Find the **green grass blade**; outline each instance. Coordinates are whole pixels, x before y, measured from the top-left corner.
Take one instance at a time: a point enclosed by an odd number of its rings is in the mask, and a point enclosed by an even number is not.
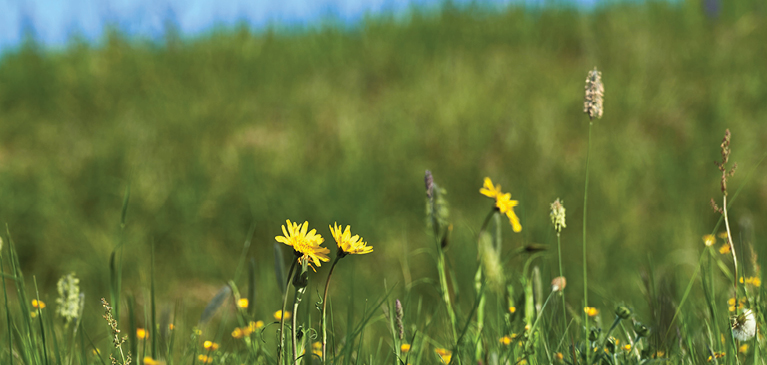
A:
[[[149,332],[150,333],[151,349],[151,355],[153,359],[158,359],[157,355],[158,355],[157,347],[158,335],[156,308],[155,277],[155,250],[154,239],[151,242],[151,247],[150,266],[151,266],[150,273],[150,294],[151,328]]]

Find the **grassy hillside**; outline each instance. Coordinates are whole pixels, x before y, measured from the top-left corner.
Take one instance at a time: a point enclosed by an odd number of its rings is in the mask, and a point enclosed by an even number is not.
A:
[[[719,172],[713,162],[720,159],[719,143],[726,128],[732,130],[732,157],[739,167],[729,184],[734,192],[763,155],[767,141],[767,6],[758,0],[724,5],[718,17],[708,17],[700,4],[690,1],[673,4],[652,2],[603,6],[589,13],[566,8],[528,10],[512,7],[501,12],[447,7],[436,14],[415,12],[406,20],[372,17],[357,28],[343,31],[331,26],[292,31],[219,30],[196,40],[171,35],[160,45],[106,33],[104,45],[97,47],[75,41],[63,51],[45,51],[31,43],[0,58],[0,218],[8,227],[28,279],[33,275],[52,303],[58,277],[76,271],[90,299],[109,295],[109,253],[123,240],[123,287],[143,298],[148,284],[150,242],[155,242],[159,300],[165,303],[183,300],[192,319],[233,273],[250,227],[255,227],[248,256],[256,259],[260,290],[259,310],[271,314],[281,303],[273,276],[273,242],[285,220],[308,221],[333,245],[327,224],[351,224],[376,250],[339,266],[338,277],[354,275],[359,298],[371,298],[395,283],[406,285],[420,278],[438,278],[433,260],[418,249],[433,248],[425,226],[423,175],[428,168],[447,193],[454,228],[446,256],[461,291],[471,293],[476,266],[476,235],[491,202],[477,193],[486,175],[512,193],[523,228],[519,235],[504,227],[504,253],[532,243],[550,245],[544,260],[538,262],[546,281],[557,275],[556,240],[548,218],[550,202],[559,197],[565,201],[568,226],[561,235],[570,306],[580,306],[583,195],[589,119],[582,113],[584,78],[595,65],[604,73],[605,113],[593,126],[588,219],[588,260],[590,303],[609,306],[624,300],[646,315],[654,311],[644,298],[642,278],[652,271],[668,283],[671,298],[678,302],[702,251],[701,236],[710,232],[719,217],[710,207],[710,197],[720,201]],[[744,187],[730,213],[732,228],[764,258],[767,166],[762,165]],[[131,187],[124,231],[120,227],[123,195]],[[420,293],[427,302],[437,302],[439,294],[430,289]],[[506,267],[511,281],[520,267]],[[753,273],[754,265],[746,259],[746,274]],[[99,312],[98,302],[92,301],[88,310]],[[311,282],[320,291],[323,280]]]

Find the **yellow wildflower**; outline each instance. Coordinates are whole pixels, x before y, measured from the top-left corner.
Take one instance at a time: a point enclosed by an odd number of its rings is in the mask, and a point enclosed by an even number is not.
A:
[[[333,227],[329,227],[339,249],[339,255],[342,257],[348,254],[365,254],[373,251],[373,247],[367,245],[359,235],[351,235],[349,224],[342,233],[342,228],[338,226],[335,222]]]
[[[747,353],[749,346],[748,344],[744,344],[740,346],[738,351],[740,352],[738,353]]]
[[[716,239],[713,235],[709,234],[702,236],[705,246],[707,246],[708,247],[713,245],[715,243]]]
[[[162,365],[166,362],[162,361],[156,360],[151,357],[147,356],[146,355],[143,359],[143,361],[144,365]]]
[[[281,320],[283,316],[283,314],[282,310],[279,310],[275,312],[274,315],[275,320]],[[286,319],[290,319],[291,317],[291,313],[290,311],[286,311],[284,314],[284,318]]]
[[[30,314],[31,318],[36,318],[37,316],[37,312],[35,311],[31,311]]]
[[[37,308],[42,309],[46,307],[46,304],[42,301],[38,301],[37,299],[33,299],[31,303],[34,308]]]
[[[599,311],[597,308],[593,307],[584,307],[584,312],[590,317],[595,317],[597,314],[598,316]]]
[[[149,337],[149,334],[147,330],[143,328],[137,328],[136,330],[136,334],[137,338],[141,340],[146,339]]]
[[[727,239],[728,235],[726,231],[725,231],[718,233],[718,237],[725,240]]]
[[[752,285],[758,287],[761,285],[761,281],[760,278],[756,277],[747,277],[749,278],[745,278],[745,284],[747,284]],[[740,283],[744,283],[744,278],[742,277],[739,279]]]
[[[322,343],[318,341],[317,341],[312,344],[312,353],[316,355],[317,357],[321,358],[322,356]]]
[[[198,328],[195,327],[193,330],[193,333],[197,336],[201,336],[202,334],[202,330]]]
[[[720,246],[719,250],[720,254],[727,254],[731,252],[729,244],[726,243],[721,246]]]
[[[725,355],[725,353],[723,352],[714,352],[714,355],[708,357],[707,361],[710,362],[714,359],[718,359],[724,357]]]
[[[440,348],[435,349],[435,350],[437,354],[440,358],[443,363],[446,364],[450,363],[452,356],[452,352],[448,350]]]
[[[490,178],[485,176],[483,188],[482,186],[479,191],[481,194],[494,199],[501,194],[501,185],[494,186]]]
[[[325,240],[313,229],[307,232],[308,226],[308,222],[304,222],[302,225],[286,220],[287,228],[283,224],[282,229],[284,236],[276,236],[275,240],[292,247],[299,257],[299,264],[305,259],[315,272],[314,264],[318,267],[321,265],[321,261],[329,261],[327,254],[330,253],[329,249],[320,246]]]
[[[400,349],[402,353],[406,353],[410,351],[411,347],[411,345],[409,344],[402,344],[400,348]]]
[[[169,324],[169,327],[168,325],[169,330],[173,330],[175,329],[175,325],[173,324]]]
[[[249,304],[248,299],[244,298],[242,298],[237,301],[237,306],[240,308],[247,308]]]
[[[211,363],[213,358],[206,355],[201,354],[198,356],[198,360],[205,364],[206,363]]]
[[[518,218],[513,209],[513,208],[520,203],[516,200],[511,200],[511,193],[502,193],[500,185],[494,186],[490,178],[486,176],[483,187],[479,190],[481,194],[496,200],[496,207],[501,214],[506,214],[510,221],[514,232],[520,232],[522,229]]]
[[[622,349],[627,352],[631,350],[631,344],[627,344],[623,346],[622,345]]]
[[[204,341],[203,346],[203,347],[205,350],[214,351],[218,349],[219,347],[220,346],[216,343],[211,341]]]
[[[555,355],[555,360],[558,362],[562,362],[564,361],[564,357],[562,353],[561,352],[557,352]]]
[[[509,307],[509,312],[513,314],[514,313],[516,312],[516,307],[512,306]]]
[[[511,344],[512,342],[512,338],[509,336],[504,336],[499,339],[499,341],[500,343],[507,346]]]
[[[233,338],[238,339],[244,337],[244,333],[242,329],[240,328],[236,328],[232,331],[231,335]]]

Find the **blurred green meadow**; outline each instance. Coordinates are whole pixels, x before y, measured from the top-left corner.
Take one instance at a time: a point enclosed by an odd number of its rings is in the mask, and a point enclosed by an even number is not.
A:
[[[98,298],[109,296],[109,255],[123,241],[123,290],[148,303],[151,243],[155,243],[155,276],[158,306],[184,308],[179,317],[194,323],[207,303],[233,275],[246,239],[253,238],[246,258],[255,258],[258,287],[256,309],[266,320],[282,303],[274,276],[274,241],[286,219],[310,223],[335,253],[328,223],[348,224],[374,248],[374,253],[348,259],[338,266],[331,291],[343,309],[351,296],[360,312],[393,286],[438,306],[440,293],[422,285],[422,278],[438,279],[425,217],[424,171],[428,169],[447,192],[453,229],[446,251],[447,265],[454,271],[458,305],[468,311],[473,299],[478,229],[493,203],[478,192],[486,175],[520,202],[521,234],[504,225],[503,248],[505,255],[532,243],[546,245],[545,257],[537,262],[546,283],[558,273],[555,234],[549,218],[549,204],[559,197],[567,209],[567,226],[561,237],[569,306],[582,307],[582,220],[588,119],[582,112],[586,72],[598,66],[605,86],[604,118],[594,121],[591,155],[588,224],[589,305],[611,307],[624,302],[649,319],[654,311],[641,278],[651,276],[665,283],[671,301],[678,303],[703,251],[702,235],[710,233],[720,216],[710,208],[711,197],[721,204],[720,173],[713,162],[721,159],[719,146],[726,127],[732,132],[732,160],[739,165],[729,189],[743,188],[729,215],[734,234],[754,246],[754,259],[741,258],[747,276],[766,255],[767,166],[761,164],[747,182],[746,175],[756,167],[767,145],[767,5],[762,1],[725,2],[718,17],[708,17],[699,1],[648,2],[603,5],[589,12],[563,6],[493,10],[447,6],[436,12],[414,11],[405,19],[374,15],[352,30],[328,24],[300,29],[219,29],[201,38],[187,39],[171,32],[162,43],[130,39],[115,31],[107,34],[101,47],[74,40],[63,50],[44,50],[32,41],[0,57],[0,221],[8,226],[29,286],[34,274],[43,300],[53,304],[57,278],[74,271],[86,296],[86,325],[107,335]],[[321,293],[329,265],[322,265],[309,287],[311,302]],[[512,260],[503,268],[511,284],[522,263]],[[124,194],[130,189],[124,230],[120,226]],[[702,296],[696,283],[692,296]]]

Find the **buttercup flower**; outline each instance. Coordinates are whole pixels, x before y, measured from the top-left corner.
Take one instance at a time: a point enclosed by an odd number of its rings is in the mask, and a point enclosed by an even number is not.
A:
[[[348,254],[365,254],[373,251],[373,247],[367,245],[359,235],[351,236],[350,227],[348,224],[343,232],[341,227],[334,223],[334,226],[329,227],[339,249],[339,255],[344,256]]]
[[[283,316],[283,314],[282,310],[279,310],[275,312],[274,315],[275,320],[281,320]],[[291,312],[287,311],[284,314],[285,319],[287,319],[291,318]]]
[[[402,344],[400,347],[400,349],[402,353],[406,353],[410,351],[411,347],[411,345],[409,344]]]
[[[440,358],[443,363],[446,364],[450,363],[451,357],[452,359],[452,352],[448,350],[440,348],[435,349],[435,350],[437,354]]]
[[[511,200],[511,193],[502,193],[500,185],[494,186],[490,178],[486,176],[483,187],[479,190],[481,194],[491,198],[495,199],[497,208],[501,214],[506,214],[510,221],[514,232],[520,232],[522,228],[518,217],[512,209],[520,203],[516,200]]]
[[[137,328],[136,332],[137,336],[137,338],[143,340],[143,339],[147,339],[149,336],[148,331],[145,330],[147,329],[141,328]]]
[[[327,255],[330,251],[327,248],[320,246],[325,240],[313,229],[307,232],[308,228],[308,222],[304,222],[302,225],[286,220],[287,228],[283,224],[282,229],[284,236],[276,236],[274,240],[287,245],[293,247],[295,253],[299,258],[299,263],[302,263],[302,260],[307,260],[309,265],[313,270],[315,269],[313,265],[320,266],[322,261],[330,261]]]
[[[715,243],[716,239],[713,235],[709,234],[705,235],[702,238],[706,247],[711,246]]]
[[[247,308],[249,303],[247,298],[242,298],[237,301],[237,306],[240,308]]]
[[[599,310],[597,308],[593,307],[584,307],[584,312],[590,317],[595,317],[599,312]]]

